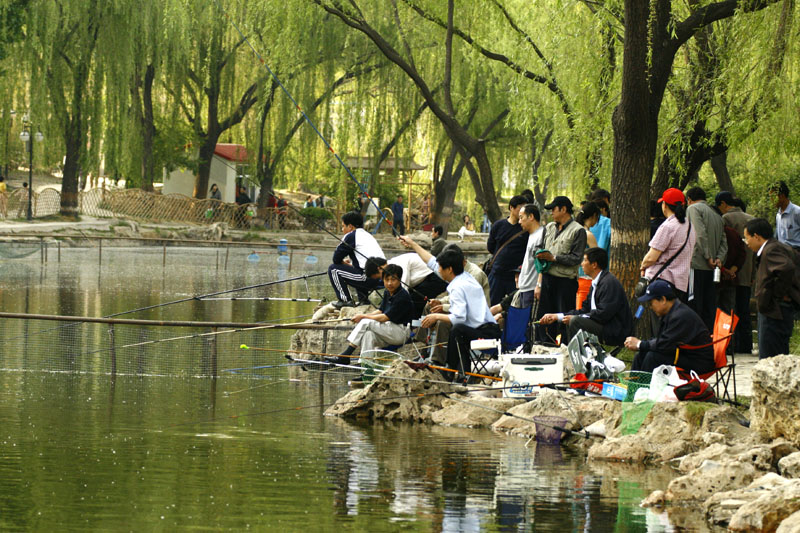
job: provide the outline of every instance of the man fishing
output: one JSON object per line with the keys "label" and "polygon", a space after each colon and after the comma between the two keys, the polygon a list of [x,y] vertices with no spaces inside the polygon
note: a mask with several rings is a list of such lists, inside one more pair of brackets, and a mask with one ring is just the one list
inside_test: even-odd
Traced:
{"label": "man fishing", "polygon": [[364,271],[368,257],[385,257],[384,252],[374,237],[368,232],[363,229],[363,218],[360,213],[352,211],[341,215],[341,228],[344,236],[341,242],[334,251],[332,262],[328,269],[329,278],[339,301],[333,302],[333,306],[338,309],[355,306],[350,294],[349,286],[355,287],[360,301],[365,301],[369,292],[380,286],[380,280],[368,279]]}
{"label": "man fishing", "polygon": [[347,339],[349,344],[345,350],[338,356],[326,356],[324,360],[337,364],[350,364],[350,357],[354,352],[356,348],[361,347],[361,354],[395,344],[403,344],[409,334],[409,324],[412,319],[413,306],[410,295],[401,285],[401,279],[403,275],[403,268],[394,264],[388,264],[382,267],[382,275],[383,283],[386,289],[379,310],[366,314],[357,314],[351,320],[357,324]]}

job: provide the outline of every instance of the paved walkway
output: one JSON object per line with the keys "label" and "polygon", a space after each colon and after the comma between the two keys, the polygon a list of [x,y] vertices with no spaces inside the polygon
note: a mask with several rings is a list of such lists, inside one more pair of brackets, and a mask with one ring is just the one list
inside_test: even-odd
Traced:
{"label": "paved walkway", "polygon": [[746,355],[738,354],[735,356],[736,368],[736,387],[737,395],[751,397],[752,395],[752,369],[759,360],[758,355]]}

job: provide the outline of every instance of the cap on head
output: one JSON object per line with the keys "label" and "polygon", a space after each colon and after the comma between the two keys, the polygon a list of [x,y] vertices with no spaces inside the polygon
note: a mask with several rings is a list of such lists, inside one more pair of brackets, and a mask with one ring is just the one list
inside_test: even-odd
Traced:
{"label": "cap on head", "polygon": [[638,302],[646,302],[653,299],[657,299],[674,294],[672,286],[666,281],[658,279],[650,283],[644,295],[638,298]]}
{"label": "cap on head", "polygon": [[660,203],[664,202],[671,205],[682,204],[686,203],[685,197],[683,193],[680,189],[674,188],[670,188],[665,190],[661,198],[657,201]]}
{"label": "cap on head", "polygon": [[549,203],[544,206],[545,209],[551,210],[556,207],[567,207],[570,211],[574,206],[569,198],[565,196],[556,196],[553,201]]}

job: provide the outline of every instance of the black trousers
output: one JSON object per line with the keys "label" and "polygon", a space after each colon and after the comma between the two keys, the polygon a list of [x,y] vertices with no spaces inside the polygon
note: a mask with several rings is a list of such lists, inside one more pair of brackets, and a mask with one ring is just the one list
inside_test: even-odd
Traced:
{"label": "black trousers", "polygon": [[[541,292],[536,320],[540,319],[546,313],[565,313],[573,309],[575,304],[575,296],[578,290],[578,279],[557,277],[544,273],[541,277]],[[545,326],[537,326],[536,337],[537,342],[555,343],[556,338],[560,330],[560,323],[556,323]]]}
{"label": "black trousers", "polygon": [[713,281],[713,270],[694,270],[694,296],[693,300],[689,302],[690,307],[699,315],[710,332],[713,332],[717,303],[716,299],[717,285]]}
{"label": "black trousers", "polygon": [[783,303],[778,306],[782,315],[781,319],[770,318],[758,312],[758,335],[759,357],[761,359],[783,354],[789,354],[789,343],[794,324],[794,309],[792,305],[787,303]]}
{"label": "black trousers", "polygon": [[[454,325],[451,329],[448,341],[447,352],[447,366],[462,373],[471,371],[470,346],[470,341],[482,338],[486,339],[491,338],[498,339],[502,335],[499,326],[495,323],[486,323],[476,328],[474,328],[461,324]],[[455,376],[445,376],[451,380]]]}
{"label": "black trousers", "polygon": [[328,269],[329,279],[336,293],[338,299],[344,301],[351,301],[351,297],[349,287],[354,287],[357,292],[359,301],[365,300],[370,291],[377,289],[383,282],[379,279],[368,279],[361,268],[345,264],[331,264]]}
{"label": "black trousers", "polygon": [[[651,372],[660,365],[674,365],[675,358],[674,354],[669,355],[654,351],[650,351],[645,353],[640,351],[635,355],[631,369],[635,371]],[[678,359],[676,366],[688,372],[692,370],[699,374],[710,372],[715,368],[713,357],[707,358],[700,358],[691,356],[682,351]]]}
{"label": "black trousers", "polygon": [[499,274],[493,271],[489,274],[488,278],[490,290],[490,305],[492,306],[497,304],[508,294],[516,290],[516,284],[513,273],[508,273],[511,275]]}

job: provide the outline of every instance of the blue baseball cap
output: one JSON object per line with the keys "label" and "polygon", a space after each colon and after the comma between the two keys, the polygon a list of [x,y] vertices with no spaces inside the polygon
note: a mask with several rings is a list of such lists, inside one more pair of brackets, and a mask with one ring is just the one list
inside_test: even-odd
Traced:
{"label": "blue baseball cap", "polygon": [[665,280],[657,279],[650,283],[644,295],[638,298],[638,302],[646,302],[655,299],[674,294],[673,288],[671,284]]}

